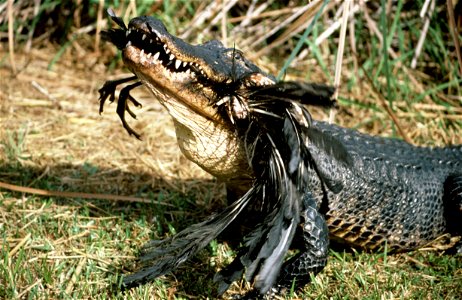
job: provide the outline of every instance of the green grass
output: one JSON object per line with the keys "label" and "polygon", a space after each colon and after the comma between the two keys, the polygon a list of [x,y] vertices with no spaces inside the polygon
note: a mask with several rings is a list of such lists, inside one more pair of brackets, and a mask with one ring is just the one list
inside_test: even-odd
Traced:
{"label": "green grass", "polygon": [[[129,207],[125,205],[113,205],[104,201],[84,201],[76,199],[50,199],[31,196],[20,198],[9,193],[2,193],[1,212],[9,216],[8,223],[2,223],[0,276],[3,282],[0,288],[0,297],[7,299],[25,296],[30,299],[55,298],[63,299],[118,298],[124,295],[116,289],[111,289],[111,285],[117,285],[122,270],[129,270],[137,248],[146,240],[162,236],[168,228],[158,229],[168,224],[178,230],[186,226],[182,221],[159,222],[157,226],[151,221],[153,216],[159,214],[152,205],[139,204]],[[396,255],[336,252],[332,250],[327,268],[314,279],[313,283],[307,286],[302,296],[317,299],[458,299],[462,293],[462,257],[444,255],[437,252],[415,252],[403,255]],[[217,269],[230,261],[232,252],[227,245],[215,242],[175,272],[153,282],[130,291],[127,297],[131,299],[142,299],[153,293],[162,299],[167,299],[167,295],[173,292],[178,299],[189,299],[194,295],[200,299],[213,298],[215,288],[213,276]],[[13,255],[9,255],[14,245],[27,238],[25,242]]]}

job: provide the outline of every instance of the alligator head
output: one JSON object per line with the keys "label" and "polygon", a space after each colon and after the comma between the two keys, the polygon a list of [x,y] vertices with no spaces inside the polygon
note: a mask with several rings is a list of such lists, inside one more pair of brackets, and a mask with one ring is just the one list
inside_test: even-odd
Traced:
{"label": "alligator head", "polygon": [[191,45],[168,33],[162,22],[152,17],[143,16],[132,19],[127,28],[121,19],[110,13],[112,18],[122,28],[109,30],[104,37],[115,44],[122,52],[124,63],[136,76],[156,97],[173,118],[179,146],[185,156],[216,177],[230,183],[236,178],[244,178],[242,170],[248,169],[248,163],[242,143],[237,134],[234,124],[238,119],[247,116],[247,105],[239,99],[238,91],[251,86],[274,84],[276,79],[260,70],[256,65],[245,59],[241,51],[234,48],[227,48],[219,41],[213,40],[200,45]]}
{"label": "alligator head", "polygon": [[[213,40],[200,45],[191,45],[168,32],[162,22],[152,17],[143,16],[132,19],[127,26],[112,10],[108,10],[109,15],[121,28],[103,32],[103,37],[117,46],[122,52],[124,63],[136,76],[116,81],[109,81],[100,89],[101,99],[100,112],[102,112],[105,100],[110,96],[110,101],[114,100],[115,87],[119,84],[132,80],[140,81],[121,90],[118,101],[117,112],[121,118],[123,124],[129,133],[139,136],[127,123],[124,116],[125,111],[134,117],[133,112],[128,108],[127,99],[137,106],[142,105],[127,93],[130,89],[143,84],[152,92],[173,118],[179,147],[185,156],[208,172],[227,184],[228,188],[240,194],[248,189],[254,176],[250,166],[254,155],[249,152],[248,141],[249,123],[260,116],[269,116],[282,120],[287,112],[291,111],[296,114],[302,113],[301,124],[306,123],[310,118],[309,113],[299,108],[299,104],[309,104],[321,106],[331,106],[335,104],[331,97],[334,91],[332,87],[320,84],[296,82],[276,82],[274,77],[266,73],[244,57],[242,52],[234,48],[227,48],[219,41]],[[260,129],[266,126],[273,126],[271,120],[258,123]]]}

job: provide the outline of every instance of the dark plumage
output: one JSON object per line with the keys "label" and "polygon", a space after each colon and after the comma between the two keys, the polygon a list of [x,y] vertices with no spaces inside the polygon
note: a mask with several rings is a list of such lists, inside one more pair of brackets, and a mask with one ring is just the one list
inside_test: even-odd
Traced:
{"label": "dark plumage", "polygon": [[[247,193],[223,211],[203,222],[190,226],[172,237],[161,241],[152,241],[143,248],[140,260],[144,267],[134,274],[125,277],[124,284],[128,287],[148,281],[173,270],[190,257],[206,246],[214,239],[244,211],[248,205],[258,199],[266,216],[262,222],[244,238],[244,244],[233,263],[215,278],[220,283],[219,292],[223,293],[231,282],[239,278],[245,271],[247,280],[251,281],[255,280],[255,287],[262,293],[267,292],[274,284],[277,279],[287,251],[290,246],[300,220],[302,203],[308,178],[308,169],[315,166],[310,166],[310,153],[306,146],[310,141],[310,130],[311,117],[308,111],[300,103],[310,103],[312,91],[309,84],[292,82],[278,84],[272,87],[241,89],[239,97],[246,100],[249,110],[248,116],[236,124],[236,130],[246,135],[245,139],[248,158],[256,176],[253,186]],[[317,104],[325,103],[319,99],[324,99],[326,103],[334,104],[330,99],[333,89],[326,89],[327,93],[314,95]],[[313,140],[318,144],[330,145],[331,141],[325,136],[314,134]],[[274,90],[283,93],[286,86],[291,87],[287,98],[283,100],[274,97]],[[341,153],[343,157],[347,164],[347,153]]]}

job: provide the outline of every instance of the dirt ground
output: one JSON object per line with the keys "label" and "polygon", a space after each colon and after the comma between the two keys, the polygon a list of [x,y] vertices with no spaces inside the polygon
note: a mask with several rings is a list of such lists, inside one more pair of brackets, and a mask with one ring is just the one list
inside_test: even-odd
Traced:
{"label": "dirt ground", "polygon": [[[106,80],[124,77],[127,73],[117,69],[117,75],[111,75],[96,54],[74,60],[65,55],[49,71],[48,66],[56,51],[51,45],[49,49],[33,50],[28,54],[16,54],[18,73],[15,77],[7,66],[0,67],[0,123],[1,127],[0,140],[7,141],[12,137],[20,140],[20,154],[17,158],[24,167],[31,168],[44,169],[48,172],[65,172],[60,175],[66,183],[66,168],[90,164],[106,170],[107,174],[112,174],[114,170],[147,174],[152,185],[173,188],[185,193],[189,187],[173,185],[169,181],[185,182],[192,179],[212,178],[183,157],[177,149],[174,130],[169,116],[144,88],[135,90],[133,94],[143,105],[143,109],[133,109],[140,118],[130,121],[135,129],[142,133],[142,142],[128,135],[122,127],[119,119],[115,113],[116,103],[106,105],[104,113],[99,114],[98,90]],[[103,184],[113,191],[116,185],[118,194],[134,194],[142,183],[120,184],[118,177],[104,176],[104,183],[90,183],[84,188],[88,192],[100,191]],[[5,146],[2,146],[2,161],[8,163]],[[4,57],[8,56],[4,51],[0,56]],[[67,182],[71,186],[76,183]]]}

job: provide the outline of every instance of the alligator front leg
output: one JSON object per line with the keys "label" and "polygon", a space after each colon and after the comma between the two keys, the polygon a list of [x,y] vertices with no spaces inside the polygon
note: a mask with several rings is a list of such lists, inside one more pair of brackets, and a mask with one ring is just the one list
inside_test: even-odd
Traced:
{"label": "alligator front leg", "polygon": [[304,196],[302,218],[304,219],[302,231],[303,244],[300,253],[284,263],[277,284],[277,289],[286,288],[291,288],[295,284],[295,288],[301,288],[310,281],[310,274],[316,275],[324,268],[327,262],[329,245],[328,228],[325,220],[323,216],[318,210],[316,202],[310,192]]}
{"label": "alligator front leg", "polygon": [[[304,197],[303,202],[303,210],[301,215],[303,219],[302,237],[303,241],[301,246],[300,253],[296,255],[284,263],[281,269],[276,285],[267,292],[261,295],[258,290],[254,289],[242,297],[235,297],[234,299],[244,300],[267,299],[274,299],[276,295],[282,296],[293,288],[296,290],[303,288],[310,280],[310,274],[316,275],[324,268],[327,262],[329,245],[328,228],[323,215],[319,212],[316,202],[309,191]],[[235,280],[238,276],[234,276],[231,280]]]}

